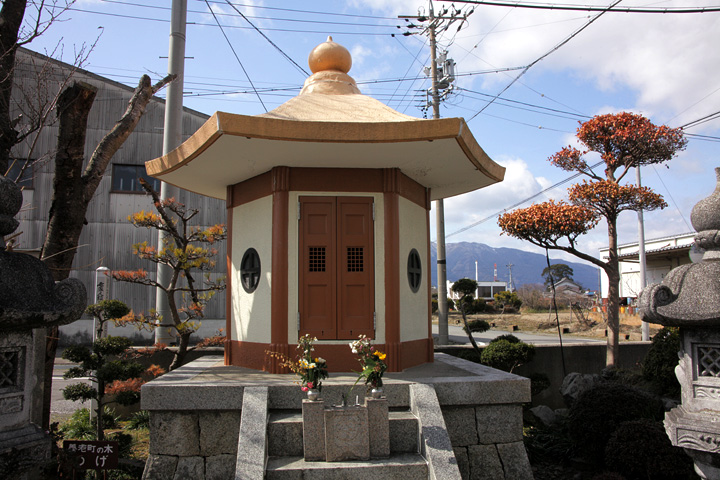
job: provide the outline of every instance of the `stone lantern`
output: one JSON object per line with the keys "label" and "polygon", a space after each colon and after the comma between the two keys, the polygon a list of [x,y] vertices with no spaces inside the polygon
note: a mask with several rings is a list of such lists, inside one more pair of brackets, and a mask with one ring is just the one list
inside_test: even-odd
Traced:
{"label": "stone lantern", "polygon": [[308,62],[313,73],[305,82],[300,94],[266,114],[250,116],[217,112],[193,135],[173,152],[145,164],[149,175],[195,193],[226,200],[228,232],[228,281],[225,363],[277,373],[282,368],[265,354],[269,350],[291,356],[300,335],[317,337],[316,354],[325,358],[332,371],[349,371],[358,365],[347,344],[364,334],[387,354],[390,372],[433,361],[430,290],[430,201],[469,192],[503,180],[505,169],[491,160],[478,144],[462,118],[424,120],[404,115],[361,93],[349,72],[352,62],[349,50],[329,39],[311,51]]}
{"label": "stone lantern", "polygon": [[19,480],[38,478],[42,466],[50,459],[52,438],[37,426],[42,420],[43,389],[46,330],[49,326],[66,324],[76,320],[82,315],[86,306],[86,293],[84,285],[76,279],[68,279],[55,283],[49,269],[42,261],[29,255],[6,250],[3,237],[14,232],[19,223],[13,218],[21,208],[23,196],[20,189],[15,183],[0,174],[0,478],[11,478]]}
{"label": "stone lantern", "polygon": [[661,284],[652,284],[642,291],[639,300],[639,309],[643,320],[667,326],[679,327],[681,342],[680,361],[675,371],[682,389],[681,404],[666,414],[665,423],[666,431],[673,445],[683,448],[694,460],[696,472],[704,479],[720,479],[720,168],[715,168],[718,184],[714,192],[707,198],[700,201],[692,210],[691,221],[696,231],[695,244],[705,250],[701,262],[681,266],[669,271]]}

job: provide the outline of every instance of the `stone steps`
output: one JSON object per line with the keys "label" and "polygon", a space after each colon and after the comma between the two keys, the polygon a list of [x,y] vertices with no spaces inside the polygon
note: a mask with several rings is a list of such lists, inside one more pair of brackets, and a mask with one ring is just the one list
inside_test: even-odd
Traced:
{"label": "stone steps", "polygon": [[[303,456],[302,415],[300,411],[271,411],[269,416],[268,429],[268,453],[269,457],[290,456]],[[420,450],[417,442],[418,436],[418,420],[410,411],[389,411],[390,453],[416,453]]]}
{"label": "stone steps", "polygon": [[419,453],[400,453],[392,455],[386,459],[374,459],[366,461],[326,462],[307,462],[300,456],[270,457],[266,468],[266,480],[359,480],[383,478],[416,480],[428,477],[428,466],[424,458]]}

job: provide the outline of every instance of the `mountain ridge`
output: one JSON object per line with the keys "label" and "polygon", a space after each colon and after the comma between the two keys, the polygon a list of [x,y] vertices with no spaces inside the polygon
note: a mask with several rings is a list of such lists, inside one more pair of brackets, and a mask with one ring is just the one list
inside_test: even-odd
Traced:
{"label": "mountain ridge", "polygon": [[[509,270],[507,265],[512,265],[512,279],[516,289],[525,284],[544,283],[542,272],[547,266],[545,255],[507,247],[491,247],[482,243],[470,242],[446,243],[447,276],[448,280],[453,282],[462,278],[475,278],[475,261],[478,261],[478,281],[493,281],[493,265],[497,263],[497,280],[509,282]],[[587,290],[598,290],[600,282],[600,268],[576,262],[550,258],[551,264],[563,263],[573,268],[573,280]],[[431,264],[432,284],[437,286],[436,249],[436,243],[431,244]]]}

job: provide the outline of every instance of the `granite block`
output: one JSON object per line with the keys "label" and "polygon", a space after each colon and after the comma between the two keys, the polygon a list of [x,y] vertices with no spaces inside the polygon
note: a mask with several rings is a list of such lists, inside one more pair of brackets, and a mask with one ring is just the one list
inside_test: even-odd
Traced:
{"label": "granite block", "polygon": [[[268,427],[268,456],[303,456],[303,424],[301,414],[291,413],[274,413],[270,415]],[[324,452],[324,433],[322,433],[323,445],[322,451]],[[322,428],[320,432],[325,432]]]}
{"label": "granite block", "polygon": [[391,412],[389,425],[390,451],[393,453],[419,453],[419,435],[418,420],[411,412]]}
{"label": "granite block", "polygon": [[478,444],[478,436],[475,415],[475,409],[472,407],[450,407],[448,408],[443,408],[442,412],[451,442],[454,447],[474,445]]}
{"label": "granite block", "polygon": [[253,479],[259,477],[238,477],[238,472],[235,471],[236,465],[236,458],[232,455],[226,455],[222,455],[210,456],[205,458],[205,480],[219,480],[240,479]]}
{"label": "granite block", "polygon": [[324,412],[325,420],[325,440],[326,462],[334,462],[352,460],[368,460],[370,455],[368,417],[368,410],[362,406],[351,406],[347,407],[327,407]]}
{"label": "granite block", "polygon": [[150,412],[150,454],[184,456],[199,456],[199,429],[197,413],[185,412]]}
{"label": "granite block", "polygon": [[476,445],[468,447],[468,458],[470,470],[469,478],[472,480],[497,480],[501,479],[514,480],[512,477],[506,477],[503,468],[497,449],[495,445]]}
{"label": "granite block", "polygon": [[410,394],[411,410],[419,420],[420,428],[421,452],[427,460],[431,478],[438,480],[459,480],[461,476],[444,421],[438,398],[432,385],[424,384],[410,384]]}
{"label": "granite block", "polygon": [[205,470],[204,457],[196,456],[198,457],[179,457],[173,478],[173,480],[185,480],[189,479],[198,480],[205,480]]}
{"label": "granite block", "polygon": [[462,478],[466,479],[470,478],[470,470],[467,447],[453,447],[453,451],[458,464],[458,467]]}
{"label": "granite block", "polygon": [[203,456],[209,456],[223,454],[237,455],[237,446],[241,415],[241,411],[201,411],[198,413],[199,423],[200,453]]}
{"label": "granite block", "polygon": [[521,441],[507,444],[498,444],[497,449],[505,474],[505,479],[520,480],[532,480],[533,476],[532,471],[523,442]]}
{"label": "granite block", "polygon": [[390,454],[389,419],[388,403],[386,399],[366,398],[365,401],[367,409],[369,432],[369,445],[371,458],[387,458]]}
{"label": "granite block", "polygon": [[522,440],[522,407],[519,405],[489,405],[475,407],[477,431],[478,435],[479,443],[487,445],[492,444],[517,442]]}
{"label": "granite block", "polygon": [[268,387],[254,386],[245,388],[238,438],[238,445],[235,469],[235,478],[264,478],[267,439],[268,399]]}
{"label": "granite block", "polygon": [[175,472],[178,462],[178,457],[172,456],[150,454],[146,462],[142,478],[145,480],[174,480]]}
{"label": "granite block", "polygon": [[303,443],[303,453],[305,461],[322,461],[326,460],[325,437],[324,401],[320,400],[312,401],[305,399],[302,402],[303,431],[302,435]]}

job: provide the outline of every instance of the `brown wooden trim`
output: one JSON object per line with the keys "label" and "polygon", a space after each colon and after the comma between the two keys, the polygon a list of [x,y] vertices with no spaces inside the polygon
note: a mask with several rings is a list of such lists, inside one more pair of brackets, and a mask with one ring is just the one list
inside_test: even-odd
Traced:
{"label": "brown wooden trim", "polygon": [[[274,373],[287,373],[289,371],[275,367],[276,361],[268,355],[268,351],[276,352],[288,356],[290,351],[294,354],[296,345],[292,344],[283,346],[279,345],[232,340],[228,342],[234,365]],[[393,358],[400,366],[396,369],[387,371],[399,371],[433,361],[433,349],[432,342],[428,339],[421,339],[406,342],[398,343],[393,346],[386,344],[374,344],[376,349],[387,354],[386,360],[391,362]],[[338,344],[325,344],[316,342],[314,354],[325,359],[330,372],[355,372],[359,370],[358,356],[352,353],[346,343]]]}
{"label": "brown wooden trim", "polygon": [[272,173],[269,171],[240,183],[233,185],[228,188],[228,194],[232,193],[231,206],[237,206],[242,205],[261,198],[268,196],[272,194]]}
{"label": "brown wooden trim", "polygon": [[[226,287],[225,291],[226,297],[225,303],[226,333],[226,337],[224,353],[224,365],[232,365],[232,349],[229,348],[228,341],[232,339],[232,294],[233,290],[232,286],[232,238],[233,210],[231,206],[226,209],[226,226],[227,230],[226,247]],[[228,186],[227,191],[228,200],[227,205],[232,204],[232,187]]]}
{"label": "brown wooden trim", "polygon": [[434,354],[433,343],[431,339],[424,338],[400,343],[399,361],[400,365],[397,371],[401,371],[414,366],[434,361]]}
{"label": "brown wooden trim", "polygon": [[271,342],[276,345],[288,345],[288,233],[289,211],[289,167],[276,167],[271,170],[273,191],[272,220],[272,241],[271,296],[272,300],[271,311]]}
{"label": "brown wooden trim", "polygon": [[[281,167],[274,167],[288,170],[289,191],[308,192],[322,192],[381,193],[387,191],[384,184],[384,169],[331,168]],[[231,186],[228,190],[228,203],[232,208],[272,194],[275,188],[272,173],[268,172]],[[429,210],[430,200],[430,191],[404,174],[398,169],[391,169],[398,171],[393,176],[394,187],[392,191],[414,203]]]}
{"label": "brown wooden trim", "polygon": [[334,168],[310,168],[300,167],[291,169],[290,190],[305,192],[349,192],[382,192],[383,169]]}
{"label": "brown wooden trim", "polygon": [[[430,228],[430,217],[429,210],[425,217],[426,219],[426,236],[427,250],[426,265],[427,297],[427,304],[428,338],[430,342],[430,349],[431,353],[429,361],[433,361],[434,357],[432,353],[433,349],[432,324],[432,299],[431,286],[432,280],[431,257]],[[429,198],[429,188],[428,190],[428,200]]]}
{"label": "brown wooden trim", "polygon": [[400,327],[400,296],[399,253],[399,196],[397,192],[399,169],[385,169],[383,177],[384,199],[384,228],[385,240],[384,244],[385,264],[385,335],[389,358],[388,367],[390,371],[399,371],[400,365],[399,359]]}

